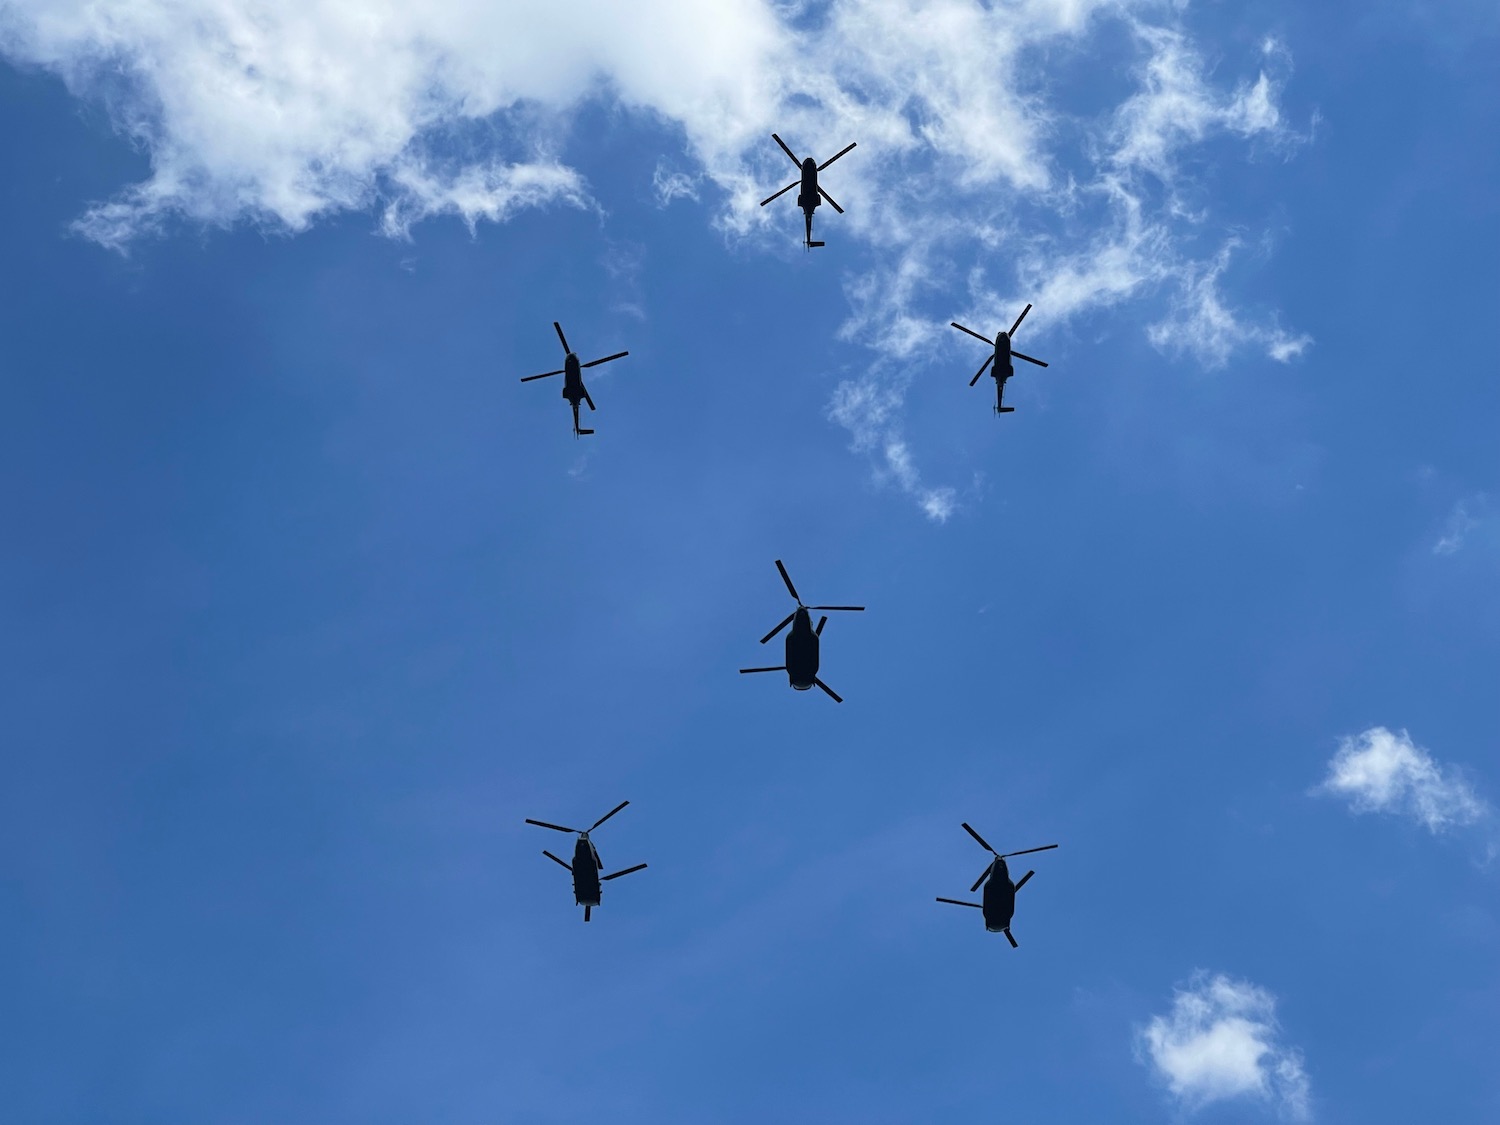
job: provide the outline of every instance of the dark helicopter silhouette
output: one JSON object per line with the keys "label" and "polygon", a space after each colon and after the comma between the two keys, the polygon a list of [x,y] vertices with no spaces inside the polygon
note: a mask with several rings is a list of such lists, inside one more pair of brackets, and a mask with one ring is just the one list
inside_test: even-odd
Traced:
{"label": "dark helicopter silhouette", "polygon": [[[969,384],[972,388],[993,362],[994,366],[992,374],[997,383],[996,413],[1013,412],[1015,408],[1003,406],[1003,393],[1005,382],[1015,373],[1010,358],[1019,358],[1046,368],[1048,363],[1011,349],[1011,339],[1033,305],[1028,303],[1009,331],[998,333],[993,342],[993,353],[984,363]],[[950,322],[952,326],[990,345],[990,339],[956,322]]]}
{"label": "dark helicopter silhouette", "polygon": [[561,395],[571,403],[575,436],[594,434],[594,430],[580,428],[579,414],[581,402],[586,402],[591,411],[596,409],[582,378],[580,369],[593,367],[629,355],[628,350],[586,363],[580,363],[576,355],[569,346],[559,322],[554,322],[554,327],[565,351],[565,368],[522,378],[521,383],[563,374],[565,379]]}
{"label": "dark helicopter silhouette", "polygon": [[773,133],[772,137],[794,164],[799,166],[801,173],[800,179],[789,184],[760,203],[763,207],[792,188],[800,185],[801,189],[797,198],[797,205],[803,210],[805,217],[805,235],[804,244],[806,248],[823,247],[825,242],[811,240],[811,234],[814,211],[824,199],[841,215],[845,210],[819,186],[817,177],[819,172],[856,147],[857,143],[851,144],[821,164],[817,164],[811,157],[799,160],[777,134]]}
{"label": "dark helicopter silhouette", "polygon": [[1019,947],[1011,932],[1010,925],[1014,913],[1015,893],[1036,873],[1031,869],[1017,882],[1012,883],[1005,860],[1009,857],[1058,848],[1056,844],[1002,854],[997,853],[967,822],[961,826],[983,847],[995,857],[971,888],[971,893],[984,884],[982,904],[939,897],[935,901],[982,909],[987,931],[1004,933],[1013,948]]}
{"label": "dark helicopter silhouette", "polygon": [[544,849],[543,854],[569,870],[572,874],[576,904],[584,906],[584,922],[590,921],[592,908],[600,904],[602,883],[644,869],[649,865],[644,863],[601,877],[602,864],[589,834],[629,804],[627,799],[584,830],[579,830],[526,818],[526,823],[568,833],[578,833],[573,860],[570,865]]}
{"label": "dark helicopter silhouette", "polygon": [[851,611],[864,611],[864,606],[804,606],[781,561],[776,559],[775,564],[788,590],[797,602],[797,608],[760,641],[765,644],[790,623],[792,627],[785,640],[786,663],[782,666],[739,669],[742,674],[763,672],[786,671],[791,685],[795,690],[807,690],[814,686],[820,688],[838,703],[843,702],[842,698],[818,678],[819,660],[819,638],[828,617],[822,615],[815,629],[810,623],[810,610]]}

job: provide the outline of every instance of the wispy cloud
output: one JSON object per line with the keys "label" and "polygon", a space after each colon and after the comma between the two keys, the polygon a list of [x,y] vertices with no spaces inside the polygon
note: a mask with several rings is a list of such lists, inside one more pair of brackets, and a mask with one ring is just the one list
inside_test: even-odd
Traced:
{"label": "wispy cloud", "polygon": [[699,189],[699,178],[680,171],[672,171],[662,162],[658,162],[653,174],[653,192],[660,206],[666,207],[678,199],[686,199],[696,203],[700,200]]}
{"label": "wispy cloud", "polygon": [[1183,1108],[1193,1113],[1219,1101],[1241,1099],[1260,1103],[1285,1118],[1304,1121],[1310,1117],[1310,1086],[1300,1050],[1284,1044],[1276,1016],[1276,999],[1270,992],[1251,983],[1201,971],[1175,992],[1169,1012],[1154,1017],[1136,1033],[1137,1058],[1150,1066]]}
{"label": "wispy cloud", "polygon": [[1148,327],[1147,334],[1152,344],[1165,351],[1192,354],[1209,367],[1222,367],[1233,353],[1245,345],[1256,345],[1274,360],[1285,363],[1301,355],[1313,341],[1309,335],[1288,333],[1274,321],[1266,324],[1247,323],[1226,304],[1219,283],[1233,252],[1240,246],[1239,239],[1229,239],[1210,262],[1184,265],[1179,272],[1180,291],[1167,318]]}
{"label": "wispy cloud", "polygon": [[[1301,140],[1279,102],[1291,67],[1287,50],[1268,39],[1237,75],[1221,81],[1185,24],[1184,7],[1123,0],[1025,0],[984,6],[965,0],[839,0],[810,25],[768,0],[644,0],[626,7],[609,0],[515,0],[511,3],[291,0],[14,0],[0,8],[0,54],[60,75],[77,95],[105,104],[116,127],[151,157],[150,176],[89,208],[75,226],[82,235],[119,250],[182,221],[219,227],[245,221],[293,233],[336,211],[374,210],[382,233],[401,238],[431,216],[500,222],[523,208],[562,206],[598,210],[592,186],[564,161],[565,142],[578,108],[603,99],[681,136],[685,170],[658,162],[650,185],[659,203],[704,200],[728,237],[761,239],[786,229],[786,214],[756,204],[791,171],[767,136],[775,128],[801,152],[827,156],[854,139],[861,146],[837,166],[841,236],[864,244],[872,264],[846,284],[852,310],[844,332],[875,352],[871,389],[841,388],[831,410],[888,478],[939,520],[951,512],[950,491],[923,484],[900,423],[902,380],[878,362],[924,357],[953,311],[951,279],[970,277],[969,302],[979,320],[1036,301],[1033,338],[1098,308],[1163,295],[1171,310],[1148,329],[1157,346],[1216,365],[1245,347],[1288,361],[1308,346],[1307,336],[1246,318],[1224,289],[1235,241],[1199,249],[1207,223],[1226,220],[1198,199],[1203,144],[1224,137],[1263,153],[1287,150]],[[1128,86],[1112,105],[1082,107],[1048,74],[1105,46],[1126,48]],[[852,401],[882,401],[878,441]],[[1006,274],[987,280],[997,258],[1009,263]]]}
{"label": "wispy cloud", "polygon": [[1475,531],[1487,526],[1492,526],[1493,515],[1488,494],[1482,492],[1457,500],[1449,513],[1440,536],[1432,545],[1432,554],[1440,556],[1452,556],[1462,549]]}
{"label": "wispy cloud", "polygon": [[1380,812],[1404,816],[1426,827],[1433,834],[1491,819],[1491,806],[1451,767],[1440,766],[1427,750],[1415,744],[1406,731],[1393,732],[1383,727],[1373,727],[1356,736],[1342,738],[1338,750],[1328,764],[1327,778],[1311,793],[1345,798],[1354,813]]}
{"label": "wispy cloud", "polygon": [[1253,81],[1241,81],[1230,93],[1223,93],[1208,81],[1206,63],[1194,44],[1180,29],[1135,22],[1135,35],[1149,47],[1148,59],[1140,69],[1139,89],[1116,110],[1109,160],[1119,168],[1146,170],[1168,185],[1177,178],[1176,160],[1182,149],[1201,142],[1214,133],[1229,133],[1243,138],[1264,137],[1283,142],[1289,138],[1276,102],[1278,83],[1269,70],[1286,62],[1286,50],[1274,39],[1263,40],[1261,52],[1267,64]]}
{"label": "wispy cloud", "polygon": [[835,390],[829,409],[829,418],[850,431],[854,451],[871,454],[875,459],[877,481],[893,483],[903,493],[913,498],[927,517],[935,522],[944,523],[958,508],[957,491],[949,486],[932,487],[924,484],[901,432],[898,417],[907,382],[900,370],[881,361],[876,368],[856,379],[841,382]]}

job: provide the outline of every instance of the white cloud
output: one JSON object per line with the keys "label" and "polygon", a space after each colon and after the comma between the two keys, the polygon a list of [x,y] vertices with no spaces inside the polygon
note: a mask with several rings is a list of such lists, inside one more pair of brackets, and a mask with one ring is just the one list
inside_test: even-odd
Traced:
{"label": "white cloud", "polygon": [[1192,1112],[1223,1100],[1248,1099],[1267,1104],[1288,1119],[1305,1120],[1310,1116],[1310,1088],[1300,1051],[1281,1042],[1281,1030],[1275,1017],[1276,999],[1266,989],[1219,974],[1198,972],[1185,987],[1175,990],[1170,1012],[1153,1017],[1137,1034],[1137,1057],[1151,1065],[1183,1107]]}
{"label": "white cloud", "polygon": [[695,202],[699,202],[698,178],[682,172],[673,172],[662,162],[658,162],[653,175],[653,191],[660,205],[664,207],[669,205],[675,200],[681,198]]}
{"label": "white cloud", "polygon": [[[1176,153],[1187,145],[1199,143],[1216,130],[1248,138],[1260,134],[1277,136],[1281,122],[1273,79],[1263,69],[1253,83],[1241,82],[1231,94],[1220,94],[1208,81],[1204,59],[1179,29],[1135,23],[1135,33],[1151,50],[1142,71],[1139,91],[1126,100],[1118,110],[1112,135],[1111,161],[1119,167],[1145,169],[1165,181],[1174,177]],[[1282,53],[1275,41],[1266,41],[1261,51],[1269,59]]]}
{"label": "white cloud", "polygon": [[877,480],[894,483],[902,493],[913,498],[926,516],[937,523],[945,523],[958,509],[956,490],[949,486],[931,487],[924,484],[901,432],[898,419],[905,392],[905,379],[887,364],[858,379],[842,381],[835,390],[828,416],[851,432],[853,450],[874,455]]}
{"label": "white cloud", "polygon": [[1257,344],[1274,360],[1285,363],[1301,355],[1312,342],[1310,335],[1291,335],[1274,323],[1267,325],[1247,324],[1225,304],[1218,283],[1239,243],[1237,239],[1229,239],[1212,262],[1186,265],[1181,271],[1181,292],[1168,318],[1147,327],[1148,337],[1155,346],[1164,350],[1193,354],[1208,367],[1222,367],[1234,351],[1246,344]]}
{"label": "white cloud", "polygon": [[1475,530],[1485,526],[1492,516],[1489,496],[1482,492],[1456,501],[1450,512],[1442,534],[1432,547],[1432,553],[1441,556],[1454,555],[1464,546]]}
{"label": "white cloud", "polygon": [[1383,727],[1373,727],[1356,736],[1343,738],[1329,765],[1326,780],[1313,790],[1314,794],[1343,796],[1355,813],[1383,812],[1410,817],[1436,834],[1454,827],[1476,824],[1492,815],[1488,805],[1465,780],[1438,764],[1426,749],[1416,745],[1405,731],[1395,733]]}
{"label": "white cloud", "polygon": [[779,100],[764,85],[786,31],[760,0],[724,0],[709,7],[686,0],[650,0],[650,13],[602,0],[572,2],[443,0],[417,5],[387,0],[19,0],[0,8],[0,53],[54,71],[79,95],[104,101],[117,127],[151,155],[151,178],[90,209],[78,225],[83,234],[118,249],[178,216],[217,226],[247,219],[295,232],[332,211],[378,207],[386,232],[399,235],[421,218],[450,212],[469,222],[502,219],[517,208],[556,201],[582,205],[588,195],[579,175],[556,160],[567,112],[606,83],[620,101],[678,119],[711,120],[724,129],[722,144],[742,145],[761,111]]}
{"label": "white cloud", "polygon": [[[589,183],[563,160],[574,113],[589,100],[605,100],[682,138],[687,171],[658,162],[651,184],[659,203],[713,198],[718,226],[730,237],[795,238],[795,208],[756,205],[792,172],[767,135],[775,128],[800,153],[826,157],[854,139],[860,146],[826,175],[848,215],[818,217],[870,252],[874,264],[846,285],[854,311],[843,330],[886,360],[924,357],[950,317],[950,282],[1003,261],[1014,271],[992,292],[980,281],[969,288],[976,320],[1035,301],[1034,336],[1093,310],[1166,292],[1173,311],[1149,329],[1156,344],[1218,365],[1244,346],[1287,360],[1307,347],[1307,337],[1244,321],[1222,289],[1231,244],[1203,259],[1195,246],[1210,208],[1195,204],[1189,150],[1219,136],[1272,149],[1297,142],[1279,103],[1289,56],[1269,39],[1244,75],[1220,82],[1184,25],[1181,6],[1140,0],[835,0],[815,13],[758,0],[643,0],[628,6],[609,0],[426,0],[10,0],[0,4],[0,54],[58,74],[78,96],[104,103],[116,127],[151,157],[150,177],[87,209],[75,229],[119,250],[182,221],[223,227],[243,220],[291,233],[340,210],[375,210],[382,232],[401,238],[430,216],[501,222],[521,208],[557,205],[599,210]],[[950,512],[952,490],[923,486],[899,426],[902,379],[876,361],[873,388],[842,386],[830,410],[876,458],[881,471],[938,519]],[[1061,67],[1079,67],[1102,42],[1127,44],[1129,88],[1115,105],[1079,107],[1067,101],[1078,84],[1053,79]],[[850,401],[882,402],[881,441]]]}

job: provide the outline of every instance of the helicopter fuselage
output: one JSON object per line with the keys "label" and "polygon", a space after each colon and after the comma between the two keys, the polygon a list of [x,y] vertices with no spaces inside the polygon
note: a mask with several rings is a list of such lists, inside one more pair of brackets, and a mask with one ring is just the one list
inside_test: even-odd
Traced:
{"label": "helicopter fuselage", "polygon": [[816,163],[810,156],[801,161],[801,184],[797,204],[810,216],[815,208],[819,206],[821,201],[818,185],[818,173]]}
{"label": "helicopter fuselage", "polygon": [[1009,929],[1014,912],[1016,888],[1009,875],[1008,867],[1004,859],[997,859],[983,887],[982,908],[986,929],[991,932],[1004,932]]}
{"label": "helicopter fuselage", "polygon": [[580,421],[580,405],[586,401],[592,410],[593,403],[584,384],[581,373],[582,367],[575,353],[568,352],[565,359],[564,380],[562,395],[570,404],[573,412],[573,424],[575,436],[589,435],[594,433],[593,429],[583,428]]}
{"label": "helicopter fuselage", "polygon": [[569,352],[565,358],[564,381],[562,392],[562,396],[575,405],[584,400],[587,396],[581,373],[581,365],[575,353]]}
{"label": "helicopter fuselage", "polygon": [[994,362],[992,374],[997,380],[1002,381],[1014,374],[1014,370],[1011,357],[1011,342],[1008,333],[1002,331],[996,335],[994,350]]}
{"label": "helicopter fuselage", "polygon": [[575,851],[571,866],[576,904],[588,907],[599,906],[601,897],[600,864],[597,853],[587,835],[583,833],[575,844]]}
{"label": "helicopter fuselage", "polygon": [[993,367],[991,373],[997,385],[996,413],[1012,412],[1014,408],[1005,407],[1003,403],[1004,386],[1006,382],[1014,373],[1011,351],[1011,341],[1008,333],[1002,330],[995,338]]}
{"label": "helicopter fuselage", "polygon": [[785,664],[790,684],[795,690],[810,690],[815,684],[819,668],[819,650],[820,638],[811,625],[809,610],[799,606],[785,640]]}

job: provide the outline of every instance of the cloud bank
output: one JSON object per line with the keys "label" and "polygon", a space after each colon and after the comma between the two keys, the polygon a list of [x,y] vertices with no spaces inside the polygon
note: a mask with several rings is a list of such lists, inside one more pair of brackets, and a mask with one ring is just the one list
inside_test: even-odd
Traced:
{"label": "cloud bank", "polygon": [[1472,825],[1491,817],[1491,809],[1470,784],[1453,771],[1438,764],[1427,750],[1415,744],[1405,730],[1395,733],[1383,727],[1373,727],[1354,737],[1344,737],[1329,764],[1327,778],[1313,790],[1314,794],[1344,797],[1354,813],[1380,812],[1407,817],[1436,835],[1456,827]]}
{"label": "cloud bank", "polygon": [[1153,1017],[1137,1034],[1137,1057],[1150,1066],[1183,1108],[1194,1113],[1216,1102],[1232,1100],[1257,1101],[1286,1119],[1305,1120],[1310,1117],[1310,1088],[1300,1051],[1281,1043],[1281,1030],[1275,1018],[1276,1001],[1271,993],[1248,982],[1199,971],[1185,987],[1175,990],[1170,1012]]}
{"label": "cloud bank", "polygon": [[[800,152],[827,156],[854,139],[861,147],[838,165],[840,237],[861,243],[871,263],[847,284],[852,311],[843,333],[872,349],[871,371],[839,388],[829,413],[893,483],[938,521],[955,510],[954,490],[924,483],[900,423],[913,357],[958,358],[955,342],[940,343],[949,318],[987,328],[1034,300],[1029,340],[1090,311],[1158,294],[1170,311],[1147,330],[1155,346],[1214,367],[1247,348],[1285,363],[1305,351],[1309,338],[1236,310],[1223,289],[1239,241],[1200,196],[1204,146],[1221,141],[1244,147],[1236,159],[1286,153],[1301,140],[1278,103],[1291,66],[1286,48],[1267,39],[1227,82],[1184,25],[1182,5],[1134,0],[846,0],[785,6],[762,0],[638,0],[505,0],[110,0],[0,0],[0,54],[58,75],[77,96],[105,106],[116,129],[150,158],[150,176],[87,208],[74,227],[81,235],[118,251],[181,222],[220,227],[246,222],[293,234],[338,211],[372,210],[383,233],[398,238],[435,215],[499,223],[523,208],[562,206],[602,210],[587,179],[564,159],[573,116],[586,104],[604,102],[671,136],[686,164],[659,163],[651,187],[660,203],[702,203],[728,238],[764,238],[775,217],[756,203],[791,172],[767,135],[775,128]],[[952,280],[968,278],[968,304],[951,308]]]}

